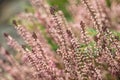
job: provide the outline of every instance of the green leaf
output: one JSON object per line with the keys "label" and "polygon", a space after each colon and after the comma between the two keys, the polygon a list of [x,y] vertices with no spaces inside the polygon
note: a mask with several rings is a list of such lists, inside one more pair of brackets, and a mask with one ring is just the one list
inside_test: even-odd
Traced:
{"label": "green leaf", "polygon": [[109,8],[110,8],[112,3],[111,0],[106,0],[106,3]]}

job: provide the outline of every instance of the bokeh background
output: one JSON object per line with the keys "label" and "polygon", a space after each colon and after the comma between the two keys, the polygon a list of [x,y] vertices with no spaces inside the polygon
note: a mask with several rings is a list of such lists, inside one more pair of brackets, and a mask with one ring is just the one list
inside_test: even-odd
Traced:
{"label": "bokeh background", "polygon": [[[21,39],[17,34],[14,28],[12,22],[11,24],[11,19],[17,15],[19,13],[25,10],[25,8],[29,7],[30,5],[30,3],[26,0],[0,0],[0,45],[4,46],[7,50],[10,49],[10,47],[9,49],[6,45],[6,42],[4,38],[3,33],[7,33],[14,37],[14,38],[20,42],[23,41]],[[12,50],[8,50],[10,51]]]}

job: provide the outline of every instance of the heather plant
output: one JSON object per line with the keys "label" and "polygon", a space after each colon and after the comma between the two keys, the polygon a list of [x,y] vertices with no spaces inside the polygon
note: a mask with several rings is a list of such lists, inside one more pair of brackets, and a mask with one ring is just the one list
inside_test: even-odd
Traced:
{"label": "heather plant", "polygon": [[[98,3],[98,0],[80,0],[82,1],[76,0],[77,1],[72,0],[68,0],[69,4],[67,7],[68,11],[71,13],[73,20],[69,21],[67,21],[64,15],[64,13],[55,6],[49,6],[46,0],[30,0],[31,3],[34,8],[34,13],[29,12],[25,12],[18,14],[18,15],[13,22],[14,26],[18,33],[24,40],[25,44],[21,45],[6,32],[4,35],[8,45],[13,48],[20,57],[18,58],[14,55],[11,54],[1,46],[0,47],[0,55],[4,57],[0,59],[0,79],[3,80],[119,80],[120,78],[120,39],[119,35],[115,35],[120,33],[112,30],[112,29],[119,25],[120,24],[113,19],[114,18],[118,20],[119,20],[119,18],[115,16],[119,16],[119,14],[111,14],[115,12],[119,11],[119,5],[114,0],[112,3],[109,7],[107,7],[104,0],[100,0]],[[93,35],[89,35],[91,29],[94,33]]]}

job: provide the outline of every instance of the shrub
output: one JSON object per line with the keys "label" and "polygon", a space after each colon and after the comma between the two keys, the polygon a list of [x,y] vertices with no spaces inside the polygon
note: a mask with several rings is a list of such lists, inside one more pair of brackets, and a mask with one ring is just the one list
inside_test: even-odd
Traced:
{"label": "shrub", "polygon": [[[107,13],[110,12],[110,8],[106,6],[104,0],[99,1],[95,0],[82,0],[78,4],[74,1],[73,0],[69,0],[69,4],[68,9],[71,13],[73,16],[73,21],[70,22],[66,20],[61,10],[57,10],[57,8],[55,7],[50,7],[45,0],[30,0],[31,4],[33,5],[35,9],[35,13],[23,13],[19,14],[17,20],[13,20],[13,23],[18,33],[24,40],[26,44],[22,45],[21,45],[8,34],[4,32],[4,35],[7,41],[9,46],[10,46],[17,51],[17,53],[21,55],[21,59],[16,60],[15,56],[10,54],[9,52],[4,49],[5,48],[0,47],[1,55],[2,55],[6,58],[0,60],[0,70],[1,68],[0,74],[1,80],[55,80],[115,80],[119,80],[120,72],[120,43],[119,36],[114,35],[111,29],[112,28],[117,24],[112,21],[112,17],[116,15],[110,16],[112,15]],[[58,47],[55,51],[51,49],[51,47],[46,39],[46,38],[52,41],[53,44],[57,44]],[[115,7],[116,4],[113,0],[113,4],[111,4],[111,12],[113,7],[117,9],[119,7]],[[93,36],[89,35],[90,28],[89,30],[90,27],[95,33]],[[44,28],[43,30],[39,32],[39,26],[45,27]],[[32,30],[26,26],[31,26]],[[87,10],[89,14],[85,14],[87,13]],[[28,24],[27,22],[29,22],[29,25]]]}

